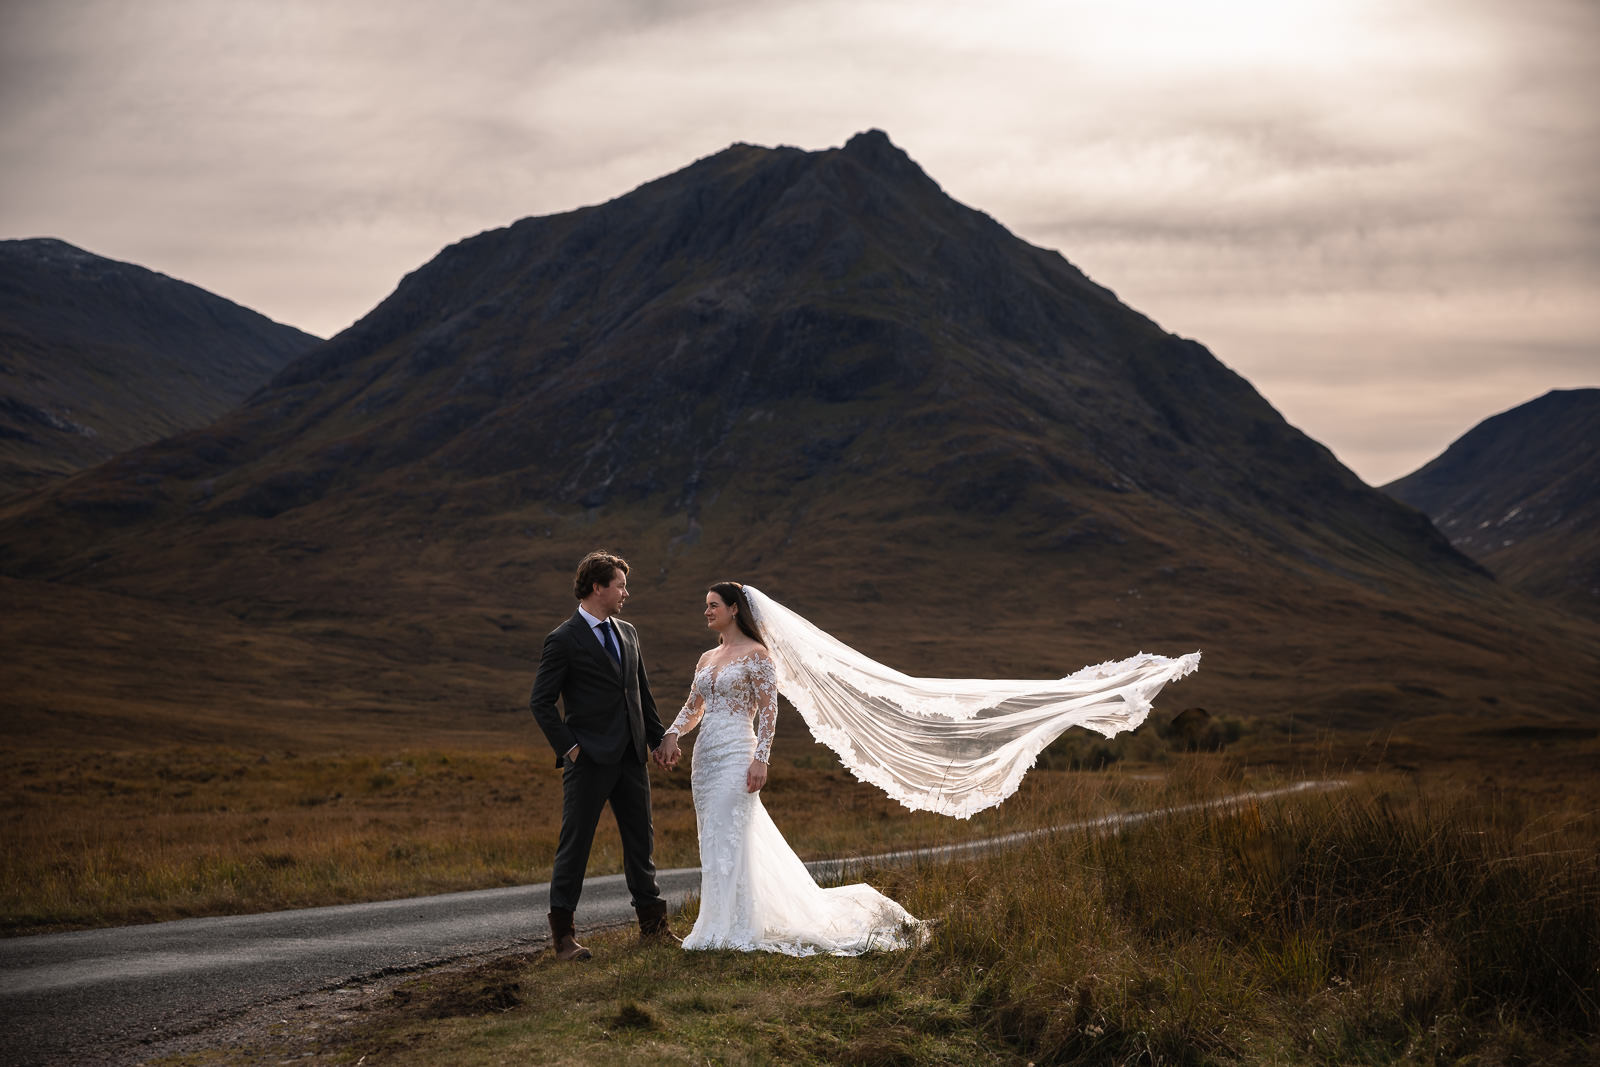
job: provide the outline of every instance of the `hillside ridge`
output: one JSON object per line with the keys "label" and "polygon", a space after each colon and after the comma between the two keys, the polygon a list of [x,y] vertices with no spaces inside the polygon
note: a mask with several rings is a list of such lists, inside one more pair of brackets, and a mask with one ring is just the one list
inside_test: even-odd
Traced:
{"label": "hillside ridge", "polygon": [[1523,591],[1595,618],[1600,618],[1600,388],[1553,390],[1479,423],[1423,467],[1383,487],[1386,492],[1428,514],[1454,545]]}
{"label": "hillside ridge", "polygon": [[55,238],[0,241],[0,495],[42,485],[146,443],[207,424],[227,412],[318,339],[192,285],[139,266],[102,257]]}

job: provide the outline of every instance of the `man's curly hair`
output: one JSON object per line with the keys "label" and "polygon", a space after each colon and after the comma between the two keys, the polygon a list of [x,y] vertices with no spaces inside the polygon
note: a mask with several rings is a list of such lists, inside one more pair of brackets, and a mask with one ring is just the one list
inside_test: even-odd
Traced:
{"label": "man's curly hair", "polygon": [[615,573],[619,570],[624,574],[629,573],[629,565],[624,559],[604,551],[594,551],[585,556],[578,565],[574,583],[575,597],[581,601],[591,594],[596,586],[609,586],[615,578]]}

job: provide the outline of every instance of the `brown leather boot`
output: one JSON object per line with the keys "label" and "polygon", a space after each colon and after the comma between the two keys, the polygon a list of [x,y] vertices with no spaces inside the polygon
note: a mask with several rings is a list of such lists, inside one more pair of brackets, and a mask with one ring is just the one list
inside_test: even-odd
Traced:
{"label": "brown leather boot", "polygon": [[552,947],[558,960],[567,961],[586,961],[592,958],[590,950],[578,943],[574,935],[574,912],[570,910],[552,908],[548,915],[551,929]]}
{"label": "brown leather boot", "polygon": [[673,933],[667,920],[667,907],[665,901],[658,899],[635,908],[639,921],[641,942],[682,943],[680,939]]}

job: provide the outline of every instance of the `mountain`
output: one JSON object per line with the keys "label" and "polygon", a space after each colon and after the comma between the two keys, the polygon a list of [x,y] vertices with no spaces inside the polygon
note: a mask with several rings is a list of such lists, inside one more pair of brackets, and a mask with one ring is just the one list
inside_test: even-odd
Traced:
{"label": "mountain", "polygon": [[1553,390],[1536,399],[1483,421],[1420,469],[1383,487],[1384,491],[1428,514],[1454,545],[1521,590],[1594,618],[1600,618],[1600,389]]}
{"label": "mountain", "polygon": [[[286,366],[269,384],[214,424],[143,447],[0,510],[0,616],[0,636],[32,642],[16,720],[44,730],[66,718],[92,731],[187,700],[194,713],[159,730],[193,730],[231,708],[228,730],[365,731],[427,721],[498,736],[527,726],[522,709],[542,634],[568,612],[571,568],[582,551],[605,544],[636,563],[630,612],[649,636],[646,656],[667,695],[683,684],[704,638],[698,607],[707,580],[744,577],[870,653],[913,673],[1050,675],[1137,651],[1207,650],[1206,666],[1175,699],[1265,720],[1349,726],[1585,708],[1599,667],[1593,650],[1546,662],[1597,633],[1506,592],[1414,510],[1365,485],[1200,345],[1165,332],[1055,253],[1027,245],[986,215],[957,203],[878,130],[823,152],[738,144],[610,202],[482,233],[441,251],[360,322]],[[181,694],[163,682],[167,654],[183,663]],[[66,697],[51,680],[69,669],[83,691]]]}
{"label": "mountain", "polygon": [[233,407],[319,340],[195,287],[140,267],[100,257],[56,239],[0,240],[0,495],[49,481],[162,437],[207,424]]}

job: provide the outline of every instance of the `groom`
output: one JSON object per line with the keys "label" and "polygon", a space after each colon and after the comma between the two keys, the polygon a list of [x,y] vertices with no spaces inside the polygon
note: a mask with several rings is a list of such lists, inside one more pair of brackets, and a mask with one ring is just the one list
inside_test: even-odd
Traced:
{"label": "groom", "polygon": [[[575,940],[573,920],[601,808],[609,802],[620,832],[625,877],[639,921],[642,940],[673,939],[655,876],[647,755],[661,743],[664,732],[649,687],[634,626],[617,619],[627,598],[627,562],[614,555],[596,550],[580,560],[575,579],[576,612],[546,637],[529,707],[557,754],[557,767],[564,767],[562,821],[550,887],[550,922],[553,949],[561,960],[589,960],[593,954]],[[564,714],[557,716],[556,698],[560,697]]]}

